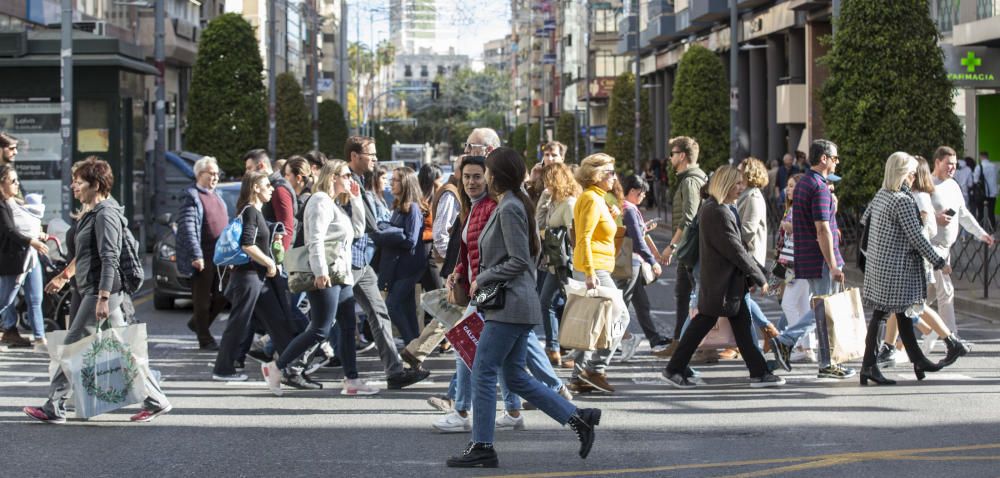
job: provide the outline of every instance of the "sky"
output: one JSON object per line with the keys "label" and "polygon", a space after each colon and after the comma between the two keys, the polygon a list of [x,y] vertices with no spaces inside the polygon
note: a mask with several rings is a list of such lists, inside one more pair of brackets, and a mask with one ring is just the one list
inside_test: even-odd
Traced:
{"label": "sky", "polygon": [[[491,40],[501,38],[510,33],[510,6],[508,1],[500,0],[437,0],[439,15],[438,25],[443,31],[439,32],[442,51],[446,51],[449,46],[455,47],[456,53],[468,55],[473,60],[482,60],[483,44]],[[389,0],[348,0],[348,22],[351,26],[349,30],[350,41],[357,41],[359,32],[362,43],[376,44],[380,41],[389,38]],[[356,14],[360,11],[360,23],[356,23]]]}

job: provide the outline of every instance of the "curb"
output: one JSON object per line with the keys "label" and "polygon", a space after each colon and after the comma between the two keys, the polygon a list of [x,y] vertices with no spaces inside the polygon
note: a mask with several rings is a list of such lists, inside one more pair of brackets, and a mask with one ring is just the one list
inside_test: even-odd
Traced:
{"label": "curb", "polygon": [[[967,315],[973,316],[978,319],[994,324],[1000,324],[1000,303],[994,303],[989,299],[976,298],[965,295],[956,294],[954,301],[954,305],[956,312]],[[858,288],[863,288],[863,281],[864,275],[852,262],[845,265],[844,271],[849,285]]]}

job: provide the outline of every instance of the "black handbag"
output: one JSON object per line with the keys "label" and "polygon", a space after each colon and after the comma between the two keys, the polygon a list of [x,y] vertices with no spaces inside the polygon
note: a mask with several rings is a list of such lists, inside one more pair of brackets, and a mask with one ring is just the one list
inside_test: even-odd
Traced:
{"label": "black handbag", "polygon": [[478,309],[485,310],[493,310],[502,309],[505,304],[505,292],[506,282],[498,282],[488,286],[480,288],[476,291],[472,299]]}

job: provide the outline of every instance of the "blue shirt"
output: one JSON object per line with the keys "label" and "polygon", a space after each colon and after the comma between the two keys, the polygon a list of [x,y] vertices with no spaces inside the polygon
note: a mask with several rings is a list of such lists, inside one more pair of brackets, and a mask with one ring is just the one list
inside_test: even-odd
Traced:
{"label": "blue shirt", "polygon": [[[367,266],[370,262],[374,254],[374,245],[367,233],[363,233],[356,237],[352,245],[352,269],[361,269]],[[371,201],[369,194],[364,185],[364,180],[362,176],[352,172],[353,178],[360,186],[363,201],[367,206]],[[364,211],[352,211],[351,205],[347,204],[344,208],[348,215],[351,216],[356,213],[364,214]],[[366,225],[366,228],[376,226],[374,225]]]}

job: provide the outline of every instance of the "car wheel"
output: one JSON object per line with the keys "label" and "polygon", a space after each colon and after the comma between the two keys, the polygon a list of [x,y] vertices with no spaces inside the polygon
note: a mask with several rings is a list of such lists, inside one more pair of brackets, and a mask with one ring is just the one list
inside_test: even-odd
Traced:
{"label": "car wheel", "polygon": [[174,308],[174,298],[154,293],[153,301],[155,310],[170,310]]}

